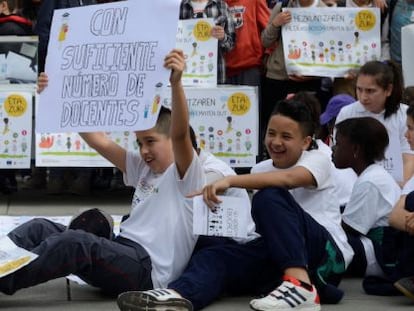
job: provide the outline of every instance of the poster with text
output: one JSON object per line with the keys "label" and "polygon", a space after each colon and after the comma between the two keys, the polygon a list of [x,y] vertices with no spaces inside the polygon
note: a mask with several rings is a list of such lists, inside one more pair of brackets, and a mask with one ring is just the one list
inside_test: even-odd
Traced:
{"label": "poster with text", "polygon": [[[72,132],[66,133],[48,133],[36,134],[35,148],[36,152],[36,166],[45,167],[112,167],[113,165],[94,150],[88,146],[86,142],[82,139],[78,133]],[[132,150],[138,152],[138,146],[134,132],[125,131],[121,132],[106,133],[112,140],[127,150]]]}
{"label": "poster with text", "polygon": [[179,0],[153,0],[149,1],[124,1],[66,9],[55,10],[52,23],[45,71],[50,75],[48,87],[41,93],[39,107],[36,117],[36,132],[43,133],[144,130],[154,126],[159,112],[161,90],[168,82],[170,72],[163,67],[164,58],[175,46],[179,7]]}
{"label": "poster with text", "polygon": [[284,51],[286,68],[288,73],[309,76],[343,77],[349,70],[356,69],[368,61],[380,59],[381,50],[380,29],[381,23],[380,12],[378,8],[291,8],[283,10],[289,10],[292,15],[292,21],[282,27],[283,47]]}
{"label": "poster with text", "polygon": [[214,19],[209,18],[200,19],[180,20],[178,26],[176,47],[184,51],[186,62],[186,66],[182,80],[184,86],[204,86],[208,87],[217,85],[217,62],[218,40],[211,36],[211,31],[214,26]]}
{"label": "poster with text", "polygon": [[[190,122],[196,134],[198,142],[198,146],[202,149],[212,153],[228,164],[233,167],[250,167],[256,164],[256,156],[258,152],[258,97],[256,88],[247,86],[221,86],[214,88],[206,88],[186,87],[185,91],[189,109],[190,117]],[[171,107],[171,96],[167,89],[165,91],[163,105]]]}
{"label": "poster with text", "polygon": [[31,154],[32,130],[32,106],[34,87],[31,93],[29,89],[19,88],[7,90],[0,89],[0,169],[30,168]]}

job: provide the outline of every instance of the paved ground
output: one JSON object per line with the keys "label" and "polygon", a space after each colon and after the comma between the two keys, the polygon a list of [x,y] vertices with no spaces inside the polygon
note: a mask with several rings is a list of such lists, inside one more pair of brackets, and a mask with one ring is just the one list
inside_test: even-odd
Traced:
{"label": "paved ground", "polygon": [[[129,202],[131,195],[129,191],[98,193],[85,197],[66,195],[48,195],[41,191],[26,190],[18,192],[10,196],[0,196],[0,215],[40,215],[53,216],[72,215],[86,208],[99,207],[112,214],[125,214],[129,209]],[[28,289],[21,290],[11,297],[0,294],[0,309],[17,311],[24,310],[59,310],[72,311],[95,310],[99,311],[118,310],[114,299],[102,296],[98,290],[88,286],[81,286],[71,282],[70,289],[71,300],[68,302],[68,289],[66,283],[66,279],[62,278]],[[346,295],[341,303],[337,305],[325,305],[322,309],[326,311],[343,311],[347,310],[358,311],[412,310],[414,303],[404,297],[381,297],[364,295],[358,279],[345,279],[340,286],[345,290]],[[208,311],[237,311],[250,310],[248,306],[249,297],[242,297],[238,298],[224,298],[204,310]]]}

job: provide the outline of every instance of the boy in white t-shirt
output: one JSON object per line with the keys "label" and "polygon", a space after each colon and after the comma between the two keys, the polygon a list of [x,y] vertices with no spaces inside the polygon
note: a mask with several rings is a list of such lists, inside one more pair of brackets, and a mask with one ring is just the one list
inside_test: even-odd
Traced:
{"label": "boy in white t-shirt", "polygon": [[[224,163],[214,158],[198,157],[190,136],[187,105],[181,81],[181,77],[185,64],[182,51],[174,50],[165,57],[165,67],[172,70],[170,78],[172,94],[172,111],[162,108],[155,127],[150,129],[136,132],[137,141],[140,147],[140,155],[129,152],[106,137],[104,133],[85,133],[81,134],[87,143],[110,161],[124,173],[125,183],[136,188],[133,198],[130,216],[121,225],[121,232],[113,241],[81,230],[68,230],[63,226],[44,219],[36,219],[21,226],[8,235],[16,244],[39,255],[35,261],[0,280],[0,291],[7,294],[12,294],[19,289],[31,286],[59,277],[75,274],[91,285],[100,288],[108,294],[115,295],[125,291],[165,286],[181,274],[191,255],[197,239],[192,230],[192,199],[185,198],[187,194],[195,191],[205,184],[207,174],[216,173],[220,176],[234,174],[229,168],[223,169]],[[43,73],[39,79],[39,89],[44,88],[47,84],[47,76]],[[247,193],[240,193],[247,198]]]}

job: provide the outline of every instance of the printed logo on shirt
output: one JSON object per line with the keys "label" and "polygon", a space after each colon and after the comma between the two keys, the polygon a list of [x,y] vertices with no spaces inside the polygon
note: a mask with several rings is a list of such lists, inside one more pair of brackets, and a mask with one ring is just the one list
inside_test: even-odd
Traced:
{"label": "printed logo on shirt", "polygon": [[232,16],[235,23],[235,28],[237,29],[243,26],[244,22],[244,15],[246,8],[243,6],[232,6],[234,7],[229,7],[229,10]]}
{"label": "printed logo on shirt", "polygon": [[158,188],[153,185],[142,180],[140,181],[139,181],[133,196],[133,204],[136,205],[138,204],[147,198],[150,194],[154,193],[158,193]]}

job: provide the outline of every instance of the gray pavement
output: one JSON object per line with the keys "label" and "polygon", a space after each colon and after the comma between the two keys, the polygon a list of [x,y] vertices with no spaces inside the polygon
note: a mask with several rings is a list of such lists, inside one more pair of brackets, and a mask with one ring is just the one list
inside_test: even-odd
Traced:
{"label": "gray pavement", "polygon": [[[23,190],[9,196],[0,195],[0,215],[31,215],[54,216],[72,215],[90,207],[99,207],[111,214],[124,214],[129,212],[131,191],[105,192],[96,192],[86,197],[67,195],[47,195],[44,191],[34,190]],[[66,278],[62,278],[27,289],[23,289],[12,296],[0,295],[0,310],[11,310],[15,311],[26,310],[59,310],[72,311],[95,310],[99,311],[118,310],[114,298],[106,297],[101,294],[99,290],[89,286],[82,286],[70,281],[70,294],[71,300],[68,300],[68,290]],[[365,295],[362,290],[360,280],[347,278],[342,282],[340,287],[345,291],[345,296],[339,305],[324,305],[321,310],[328,311],[343,311],[347,310],[360,311],[411,310],[414,306],[414,302],[404,297],[382,297]],[[247,303],[251,297],[224,297],[204,310],[209,311],[237,311],[250,310]]]}

